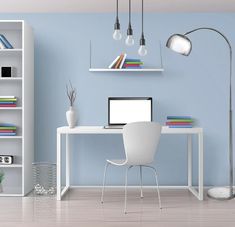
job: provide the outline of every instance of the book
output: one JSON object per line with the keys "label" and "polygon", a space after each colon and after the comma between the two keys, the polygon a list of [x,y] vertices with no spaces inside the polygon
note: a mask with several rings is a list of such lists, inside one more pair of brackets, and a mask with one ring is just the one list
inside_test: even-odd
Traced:
{"label": "book", "polygon": [[167,118],[168,120],[173,119],[192,119],[192,117],[188,116],[167,116]]}
{"label": "book", "polygon": [[16,104],[0,104],[0,107],[16,107]]}
{"label": "book", "polygon": [[7,129],[16,130],[16,127],[0,127],[0,131],[2,129]]}
{"label": "book", "polygon": [[127,54],[125,53],[119,67],[120,69],[123,68],[123,67]]}
{"label": "book", "polygon": [[10,43],[6,38],[4,35],[0,34],[0,41],[4,44],[6,48],[11,49],[13,49],[13,47]]}
{"label": "book", "polygon": [[108,67],[109,69],[113,68],[113,67],[116,63],[120,56],[120,55],[116,57],[113,61]]}
{"label": "book", "polygon": [[15,98],[15,96],[0,96],[0,99],[8,98],[12,99],[10,98]]}
{"label": "book", "polygon": [[0,133],[14,133],[16,131],[14,130],[0,130]]}
{"label": "book", "polygon": [[192,124],[193,120],[194,119],[173,119],[167,122],[191,122]]}
{"label": "book", "polygon": [[125,55],[121,54],[117,62],[114,67],[116,69],[118,69],[124,56]]}
{"label": "book", "polygon": [[0,41],[0,49],[6,49],[5,45],[1,42],[3,41]]}
{"label": "book", "polygon": [[15,98],[0,98],[0,101],[17,101],[17,99]]}
{"label": "book", "polygon": [[192,128],[192,125],[170,125],[172,126],[167,126],[170,128]]}
{"label": "book", "polygon": [[131,64],[139,65],[143,65],[143,62],[137,62],[133,61],[133,62],[126,61],[125,64],[130,65],[128,64],[133,65]]}
{"label": "book", "polygon": [[124,67],[140,67],[142,65],[136,64],[126,64],[125,62]]}
{"label": "book", "polygon": [[15,136],[16,135],[15,131],[14,133],[1,133],[0,131],[0,136]]}
{"label": "book", "polygon": [[132,59],[126,58],[126,61],[129,62],[141,62],[141,60],[139,59]]}
{"label": "book", "polygon": [[193,123],[191,122],[166,122],[166,125],[190,125]]}

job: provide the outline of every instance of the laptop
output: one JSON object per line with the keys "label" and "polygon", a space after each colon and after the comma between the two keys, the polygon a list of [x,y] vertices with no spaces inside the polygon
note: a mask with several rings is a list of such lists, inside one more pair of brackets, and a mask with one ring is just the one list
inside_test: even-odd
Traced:
{"label": "laptop", "polygon": [[110,129],[116,129],[123,128],[124,125],[128,123],[134,122],[145,121],[152,121],[152,98],[150,97],[109,97],[108,100],[108,125],[103,128]]}

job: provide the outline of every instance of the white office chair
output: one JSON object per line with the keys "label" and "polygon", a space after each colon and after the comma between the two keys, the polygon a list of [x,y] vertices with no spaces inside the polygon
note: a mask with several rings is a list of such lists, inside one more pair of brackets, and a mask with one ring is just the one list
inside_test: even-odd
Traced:
{"label": "white office chair", "polygon": [[107,160],[104,171],[103,184],[101,199],[102,204],[103,202],[104,192],[105,188],[106,176],[107,167],[111,164],[117,166],[126,166],[125,187],[125,196],[124,213],[126,213],[127,193],[128,170],[134,166],[139,166],[140,168],[141,197],[143,199],[142,180],[142,167],[146,167],[150,168],[154,171],[156,179],[157,188],[160,210],[161,208],[161,202],[158,181],[156,169],[152,166],[148,166],[153,162],[158,145],[161,133],[161,126],[159,123],[151,122],[133,122],[135,123],[130,123],[124,126],[123,131],[123,137],[126,159],[124,160]]}

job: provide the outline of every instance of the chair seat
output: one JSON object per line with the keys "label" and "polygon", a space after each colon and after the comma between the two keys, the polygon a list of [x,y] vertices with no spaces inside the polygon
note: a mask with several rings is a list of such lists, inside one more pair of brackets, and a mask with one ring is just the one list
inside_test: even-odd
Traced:
{"label": "chair seat", "polygon": [[121,166],[126,164],[126,160],[124,159],[119,159],[121,160],[115,159],[113,160],[106,160],[107,162],[113,165]]}

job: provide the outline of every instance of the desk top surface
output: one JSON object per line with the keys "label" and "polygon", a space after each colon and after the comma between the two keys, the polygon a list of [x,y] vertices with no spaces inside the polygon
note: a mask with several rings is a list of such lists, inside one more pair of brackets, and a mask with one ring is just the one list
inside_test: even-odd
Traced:
{"label": "desk top surface", "polygon": [[[124,129],[105,129],[104,126],[78,126],[74,128],[69,128],[68,126],[65,126],[57,128],[57,133],[62,134],[122,134],[123,130]],[[204,129],[196,127],[194,128],[170,128],[167,126],[163,126],[162,129],[162,134],[195,134],[202,133]]]}

